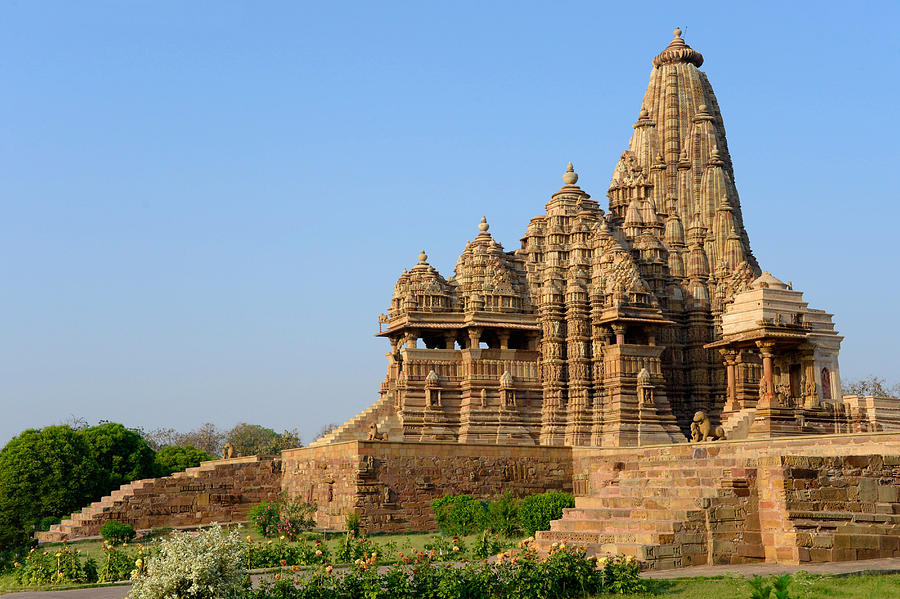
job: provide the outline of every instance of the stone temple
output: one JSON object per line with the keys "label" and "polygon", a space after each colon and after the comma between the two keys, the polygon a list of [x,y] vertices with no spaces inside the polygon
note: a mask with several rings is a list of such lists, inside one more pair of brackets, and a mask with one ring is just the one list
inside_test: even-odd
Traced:
{"label": "stone temple", "polygon": [[703,411],[728,439],[869,429],[874,414],[842,403],[838,358],[840,340],[827,313],[807,307],[800,293],[759,268],[745,229],[722,117],[712,86],[702,71],[703,56],[685,43],[677,29],[672,43],[653,59],[650,80],[629,145],[612,171],[606,211],[580,187],[571,162],[563,177],[563,184],[528,225],[518,250],[506,251],[491,235],[483,217],[474,240],[466,243],[452,276],[445,278],[420,253],[418,263],[399,277],[379,334],[391,341],[387,375],[377,405],[318,444],[365,438],[373,424],[392,440],[568,446],[626,446],[687,441],[695,412]]}
{"label": "stone temple", "polygon": [[421,531],[435,528],[430,501],[450,492],[490,498],[509,490],[518,495],[555,489],[574,492],[577,504],[537,537],[543,548],[560,539],[585,545],[590,552],[634,554],[650,568],[755,562],[802,563],[900,556],[900,402],[894,398],[842,396],[838,358],[841,340],[827,312],[809,307],[801,293],[761,268],[752,252],[742,213],[720,107],[702,67],[704,57],[685,43],[678,28],[670,44],[653,59],[649,83],[628,146],[612,169],[606,209],[581,188],[573,165],[563,173],[563,185],[526,227],[519,249],[507,252],[492,236],[484,217],[473,240],[466,243],[451,277],[441,275],[421,252],[418,262],[399,276],[377,334],[389,342],[387,373],[375,404],[324,438],[278,455],[222,459],[164,478],[132,482],[38,536],[45,541],[96,535],[108,519],[130,522],[140,529],[246,520],[250,505],[281,493],[316,504],[318,526],[341,530],[347,515],[357,513],[368,531]]}

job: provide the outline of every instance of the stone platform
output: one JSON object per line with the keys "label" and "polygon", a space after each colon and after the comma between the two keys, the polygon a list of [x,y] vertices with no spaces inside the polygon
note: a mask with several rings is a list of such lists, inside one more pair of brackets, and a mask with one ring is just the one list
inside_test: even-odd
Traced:
{"label": "stone platform", "polygon": [[217,522],[221,523],[245,521],[250,507],[259,502],[272,500],[280,493],[281,481],[280,460],[276,457],[250,456],[204,462],[199,466],[166,477],[133,481],[69,517],[45,532],[38,532],[36,536],[40,542],[52,542],[99,536],[102,525],[112,520],[133,525],[136,530],[149,530],[155,528],[186,528]]}
{"label": "stone platform", "polygon": [[136,528],[185,527],[215,521],[222,523],[244,520],[250,504],[275,497],[279,492],[317,504],[316,522],[320,528],[342,531],[347,514],[358,513],[367,532],[434,531],[431,501],[446,494],[464,493],[489,500],[508,490],[519,496],[550,490],[574,491],[577,504],[538,536],[538,545],[546,551],[554,541],[584,544],[592,554],[629,554],[656,570],[702,565],[762,563],[795,564],[900,557],[900,433],[858,433],[621,448],[596,448],[359,441],[287,450],[280,457],[253,457],[211,462],[167,478],[133,482],[38,537],[44,542],[97,535],[102,524],[110,519],[133,523]]}
{"label": "stone platform", "polygon": [[552,523],[551,530],[537,533],[539,547],[546,550],[559,541],[585,545],[592,554],[633,554],[653,570],[708,564],[738,564],[758,562],[797,564],[900,556],[900,505],[897,485],[900,481],[900,433],[874,433],[673,445],[615,449],[573,449],[576,507],[565,511],[563,518]]}

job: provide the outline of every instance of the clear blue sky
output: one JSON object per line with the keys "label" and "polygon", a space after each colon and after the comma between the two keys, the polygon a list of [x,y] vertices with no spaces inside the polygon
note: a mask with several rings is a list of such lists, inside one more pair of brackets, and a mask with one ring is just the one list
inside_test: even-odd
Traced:
{"label": "clear blue sky", "polygon": [[497,240],[514,250],[530,218],[542,212],[568,161],[574,161],[583,187],[606,206],[605,193],[617,157],[626,147],[650,73],[650,61],[682,26],[685,40],[700,52],[722,108],[751,244],[763,267],[802,290],[812,306],[831,311],[845,339],[841,359],[844,379],[876,374],[899,381],[897,296],[898,142],[897,100],[900,95],[900,4],[871,1],[849,9],[844,2],[710,3],[344,2],[0,2],[0,6],[0,109],[4,125],[0,143],[0,399],[0,444],[21,430],[75,417],[120,421],[129,426],[191,428],[209,420],[225,428],[244,420],[279,429],[298,427],[307,441],[327,422],[343,422],[373,402],[385,369],[386,342],[372,337],[400,271],[413,265],[421,248],[447,277],[484,213]]}

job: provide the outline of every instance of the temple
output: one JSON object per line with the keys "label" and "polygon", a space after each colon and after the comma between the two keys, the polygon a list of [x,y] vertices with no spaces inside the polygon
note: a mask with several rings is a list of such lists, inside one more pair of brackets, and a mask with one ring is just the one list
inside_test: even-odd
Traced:
{"label": "temple", "polygon": [[305,447],[270,455],[218,460],[164,478],[132,482],[37,536],[49,542],[96,535],[111,518],[143,529],[245,520],[252,503],[281,494],[313,504],[318,527],[343,530],[348,515],[357,514],[364,530],[388,532],[435,530],[431,501],[451,493],[489,499],[508,492],[518,496],[555,489],[574,493],[575,505],[535,537],[541,551],[560,541],[582,544],[594,555],[635,555],[646,568],[673,568],[698,564],[807,563],[900,556],[900,402],[896,398],[842,396],[838,358],[841,341],[828,312],[809,307],[801,292],[759,267],[745,229],[721,112],[698,53],[687,45],[677,28],[674,39],[652,62],[650,81],[628,147],[612,170],[606,210],[581,187],[573,165],[564,170],[562,187],[550,195],[543,213],[530,221],[517,249],[508,252],[492,237],[487,219],[482,217],[473,240],[465,244],[452,276],[446,277],[429,264],[426,253],[397,279],[387,312],[378,318],[379,334],[389,342],[387,373],[375,403],[341,427]]}
{"label": "temple", "polygon": [[704,57],[685,43],[678,28],[672,41],[652,62],[650,79],[628,147],[613,168],[606,211],[582,187],[571,162],[563,176],[563,186],[549,197],[544,213],[531,219],[518,249],[507,251],[490,235],[487,219],[482,217],[475,239],[466,243],[452,276],[446,278],[428,263],[425,252],[396,282],[388,311],[379,318],[380,336],[389,340],[388,371],[375,406],[315,444],[364,439],[371,429],[393,440],[568,446],[627,446],[687,441],[695,413],[701,412],[730,439],[801,434],[883,430],[874,410],[842,400],[838,359],[840,340],[827,313],[808,308],[800,293],[761,269],[750,248],[719,104],[701,65]]}

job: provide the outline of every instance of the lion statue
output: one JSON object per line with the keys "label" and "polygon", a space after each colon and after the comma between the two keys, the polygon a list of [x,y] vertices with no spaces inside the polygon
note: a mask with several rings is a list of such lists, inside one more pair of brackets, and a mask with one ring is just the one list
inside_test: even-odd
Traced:
{"label": "lion statue", "polygon": [[378,432],[377,424],[372,423],[369,428],[367,439],[369,441],[387,441],[387,434]]}
{"label": "lion statue", "polygon": [[723,427],[719,426],[713,428],[712,424],[705,413],[701,411],[697,411],[694,416],[691,425],[691,440],[694,442],[699,442],[715,440],[725,440],[725,435]]}
{"label": "lion statue", "polygon": [[226,442],[223,449],[222,454],[223,459],[229,459],[235,457],[235,451],[234,447],[231,442]]}

